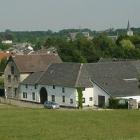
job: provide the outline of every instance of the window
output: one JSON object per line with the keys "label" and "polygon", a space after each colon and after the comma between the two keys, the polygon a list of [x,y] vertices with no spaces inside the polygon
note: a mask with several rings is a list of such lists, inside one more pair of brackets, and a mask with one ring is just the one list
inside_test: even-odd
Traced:
{"label": "window", "polygon": [[11,75],[8,75],[8,82],[11,82]]}
{"label": "window", "polygon": [[82,88],[82,91],[85,91],[85,88]]}
{"label": "window", "polygon": [[82,103],[85,103],[85,98],[82,98]]}
{"label": "window", "polygon": [[55,102],[55,95],[52,95],[52,102]]}
{"label": "window", "polygon": [[53,89],[55,89],[55,85],[53,85]]}
{"label": "window", "polygon": [[35,93],[33,91],[32,96],[32,100],[35,100]]}
{"label": "window", "polygon": [[14,81],[17,82],[18,80],[18,76],[16,74],[14,77]]}
{"label": "window", "polygon": [[65,96],[62,96],[62,102],[65,103]]}
{"label": "window", "polygon": [[23,92],[23,98],[27,98],[27,93],[25,92]]}
{"label": "window", "polygon": [[89,101],[93,101],[93,98],[91,97],[90,96]]}
{"label": "window", "polygon": [[11,74],[14,74],[14,66],[11,66]]}
{"label": "window", "polygon": [[37,84],[35,84],[35,89],[37,89]]}
{"label": "window", "polygon": [[17,88],[14,89],[15,96],[17,96]]}
{"label": "window", "polygon": [[28,88],[28,85],[26,83],[25,87]]}
{"label": "window", "polygon": [[65,88],[63,86],[62,91],[62,93],[65,93]]}
{"label": "window", "polygon": [[73,104],[73,99],[70,99],[70,104]]}
{"label": "window", "polygon": [[10,87],[8,87],[8,93],[11,93],[12,92],[12,88]]}

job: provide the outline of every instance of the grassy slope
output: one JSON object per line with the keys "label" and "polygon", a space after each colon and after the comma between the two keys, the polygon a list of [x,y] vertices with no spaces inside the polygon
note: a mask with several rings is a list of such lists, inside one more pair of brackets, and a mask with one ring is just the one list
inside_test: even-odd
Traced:
{"label": "grassy slope", "polygon": [[140,111],[130,111],[124,110],[108,111],[70,111],[51,110],[41,109],[29,109],[13,107],[2,105],[0,105],[0,140],[140,140]]}

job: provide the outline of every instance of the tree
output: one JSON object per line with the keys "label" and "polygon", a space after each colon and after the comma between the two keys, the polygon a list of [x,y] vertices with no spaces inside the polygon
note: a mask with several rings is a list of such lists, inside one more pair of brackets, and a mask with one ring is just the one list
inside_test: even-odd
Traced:
{"label": "tree", "polygon": [[11,46],[7,44],[4,44],[0,43],[0,50],[8,50]]}
{"label": "tree", "polygon": [[4,72],[5,66],[6,68],[7,59],[5,58],[1,60],[0,65],[0,72]]}
{"label": "tree", "polygon": [[128,50],[135,49],[135,47],[130,40],[125,40],[125,39],[121,41],[120,44],[121,45],[123,49]]}
{"label": "tree", "polygon": [[112,57],[113,52],[114,50],[117,46],[113,40],[109,38],[104,34],[100,34],[100,35],[96,37],[93,39],[93,43],[97,50],[101,52],[100,54],[101,56],[99,57]]}
{"label": "tree", "polygon": [[45,44],[44,44],[46,48],[48,48],[54,45],[54,41],[52,37],[51,39],[50,37],[46,39]]}
{"label": "tree", "polygon": [[35,52],[36,50],[40,50],[41,48],[41,43],[39,42],[37,42],[34,47]]}
{"label": "tree", "polygon": [[78,108],[80,109],[81,108],[82,110],[83,106],[83,100],[82,102],[83,98],[82,88],[77,88],[78,96]]}

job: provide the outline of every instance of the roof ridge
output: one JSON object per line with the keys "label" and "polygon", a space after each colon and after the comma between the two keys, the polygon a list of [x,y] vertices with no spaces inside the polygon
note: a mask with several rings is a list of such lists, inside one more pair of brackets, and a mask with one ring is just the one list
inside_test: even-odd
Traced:
{"label": "roof ridge", "polygon": [[[45,71],[40,71],[41,73],[39,77],[35,82],[36,85],[37,83],[38,85],[39,81],[43,75]],[[36,73],[36,72],[35,71],[35,73]]]}
{"label": "roof ridge", "polygon": [[77,86],[81,73],[81,71],[83,67],[83,63],[81,63],[80,66],[79,70],[75,84],[75,88]]}
{"label": "roof ridge", "polygon": [[47,68],[45,69],[47,70],[41,71],[42,73],[38,79],[37,81],[36,79],[36,83],[40,83],[39,82],[42,77],[47,71],[51,64],[49,64]]}

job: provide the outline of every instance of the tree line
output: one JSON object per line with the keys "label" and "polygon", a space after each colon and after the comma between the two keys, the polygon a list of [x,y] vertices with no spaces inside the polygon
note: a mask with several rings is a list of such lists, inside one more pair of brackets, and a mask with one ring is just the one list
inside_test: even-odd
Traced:
{"label": "tree line", "polygon": [[48,47],[55,46],[57,49],[59,54],[64,62],[77,62],[86,63],[86,62],[90,63],[98,61],[101,58],[109,58],[128,59],[140,59],[140,36],[138,35],[137,35],[130,37],[126,35],[123,35],[119,36],[117,40],[113,40],[110,38],[105,34],[101,34],[97,36],[90,40],[84,37],[79,37],[74,40],[67,41],[66,39],[62,38],[48,38],[45,43],[45,46]]}

